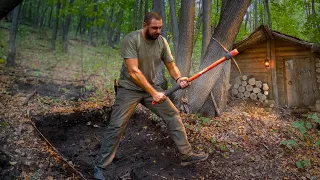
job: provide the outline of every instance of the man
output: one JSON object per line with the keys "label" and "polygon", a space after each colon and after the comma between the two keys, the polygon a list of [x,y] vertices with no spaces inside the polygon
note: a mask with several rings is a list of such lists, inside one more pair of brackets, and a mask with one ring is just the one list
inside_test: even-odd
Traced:
{"label": "man", "polygon": [[[172,138],[181,154],[182,165],[186,165],[204,160],[208,158],[208,154],[194,154],[188,141],[184,126],[178,111],[170,100],[165,95],[163,91],[160,87],[155,85],[155,77],[156,69],[162,61],[163,61],[171,76],[183,89],[189,85],[188,77],[181,77],[180,71],[175,64],[168,44],[165,38],[161,36],[162,18],[157,12],[150,12],[145,15],[143,29],[135,31],[130,33],[123,39],[120,53],[124,61],[121,72],[117,94],[109,124],[104,136],[99,156],[94,169],[94,175],[96,179],[104,179],[102,169],[111,163],[115,155],[122,135],[128,122],[136,107],[140,103],[150,109],[163,119],[168,126]],[[152,101],[156,101],[157,105],[152,105]]]}

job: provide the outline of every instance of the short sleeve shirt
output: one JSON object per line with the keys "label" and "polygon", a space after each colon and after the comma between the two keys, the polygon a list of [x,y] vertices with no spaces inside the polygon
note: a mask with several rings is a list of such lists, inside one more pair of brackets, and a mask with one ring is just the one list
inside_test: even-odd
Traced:
{"label": "short sleeve shirt", "polygon": [[[167,41],[164,37],[160,35],[157,39],[151,42],[145,40],[142,35],[142,30],[138,30],[128,34],[123,40],[121,47],[120,54],[123,59],[134,58],[138,59],[138,67],[152,86],[155,86],[155,78],[156,70],[159,66],[161,62],[167,63],[168,62],[172,62],[173,58]],[[119,85],[127,89],[143,91],[143,89],[134,83],[128,72],[128,70],[124,62],[123,63],[120,76]]]}

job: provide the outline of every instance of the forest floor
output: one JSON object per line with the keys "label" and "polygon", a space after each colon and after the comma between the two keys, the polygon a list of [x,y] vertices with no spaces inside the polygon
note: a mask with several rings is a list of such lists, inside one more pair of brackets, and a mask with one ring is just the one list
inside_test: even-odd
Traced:
{"label": "forest floor", "polygon": [[[49,32],[39,32],[28,26],[20,26],[18,45],[17,63],[19,66],[5,73],[4,63],[5,55],[8,50],[5,41],[8,37],[8,32],[0,32],[0,46],[2,39],[4,47],[0,49],[0,179],[84,179],[92,179],[93,168],[92,164],[98,153],[102,136],[108,121],[114,99],[112,88],[113,79],[118,76],[121,61],[116,50],[111,50],[105,47],[88,47],[76,39],[71,40],[68,54],[62,54],[58,50],[52,53],[49,49]],[[226,110],[220,117],[212,118],[201,117],[197,114],[181,114],[191,144],[195,152],[206,152],[210,154],[208,160],[191,166],[184,167],[180,166],[179,155],[170,137],[165,123],[151,112],[142,106],[138,106],[127,127],[113,163],[104,172],[107,179],[246,179],[320,179],[320,140],[319,124],[320,120],[317,113],[311,112],[304,114],[297,113],[293,114],[287,109],[274,109],[269,112],[264,111],[263,105],[257,102],[236,100],[229,102]]]}
{"label": "forest floor", "polygon": [[[106,179],[320,179],[320,152],[313,142],[318,139],[320,135],[315,123],[303,136],[300,131],[292,126],[293,121],[300,119],[306,122],[311,119],[299,114],[292,115],[282,109],[265,112],[261,104],[256,102],[235,100],[229,103],[227,109],[219,118],[207,118],[194,114],[181,114],[185,125],[190,142],[196,152],[206,152],[211,153],[207,161],[186,167],[180,165],[179,155],[168,133],[166,126],[163,121],[142,106],[137,108],[127,127],[114,161],[105,171]],[[12,73],[6,76],[2,70],[0,78],[0,119],[1,123],[0,132],[0,179],[49,179],[77,179],[83,177],[87,179],[92,179],[92,164],[99,150],[102,135],[108,122],[114,97],[113,92],[106,92],[105,96],[97,96],[94,91],[83,91],[84,87],[71,83],[60,83],[49,80],[41,80],[30,77],[17,77],[20,73]],[[287,140],[293,140],[297,143],[282,143]]]}

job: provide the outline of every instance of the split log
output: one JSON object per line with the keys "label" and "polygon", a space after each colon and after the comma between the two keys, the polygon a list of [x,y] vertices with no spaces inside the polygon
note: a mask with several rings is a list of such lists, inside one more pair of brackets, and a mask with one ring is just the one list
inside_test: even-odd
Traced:
{"label": "split log", "polygon": [[237,95],[238,98],[243,98],[244,96],[245,95],[241,92],[240,91]]}
{"label": "split log", "polygon": [[239,88],[239,84],[234,84],[233,87],[234,88],[236,89]]}
{"label": "split log", "polygon": [[260,93],[257,93],[257,96],[260,100],[262,97],[262,93],[258,92]]}
{"label": "split log", "polygon": [[260,81],[256,81],[255,85],[256,85],[257,88],[262,88],[262,82]]}
{"label": "split log", "polygon": [[255,85],[256,81],[255,78],[250,78],[248,81],[249,84],[251,85]]}
{"label": "split log", "polygon": [[264,102],[264,100],[260,98],[259,99],[260,102]]}
{"label": "split log", "polygon": [[320,68],[316,68],[316,72],[319,73],[320,73]]}
{"label": "split log", "polygon": [[236,96],[239,92],[238,91],[237,89],[232,89],[231,93],[232,91],[232,95]]}
{"label": "split log", "polygon": [[253,92],[256,93],[260,93],[261,91],[261,89],[257,87],[255,87],[254,89],[253,87]]}
{"label": "split log", "polygon": [[317,79],[320,79],[320,75],[316,75]]}
{"label": "split log", "polygon": [[246,88],[247,91],[251,92],[253,90],[253,86],[251,85],[247,85]]}
{"label": "split log", "polygon": [[264,91],[264,95],[268,96],[269,92],[270,91]]}
{"label": "split log", "polygon": [[242,93],[245,92],[245,87],[241,86],[238,88],[238,91]]}
{"label": "split log", "polygon": [[241,85],[245,87],[245,85],[246,87],[248,83],[246,82],[248,81],[242,81]]}
{"label": "split log", "polygon": [[265,83],[263,83],[263,90],[265,91],[269,90],[269,86]]}
{"label": "split log", "polygon": [[257,100],[257,96],[256,93],[252,93],[251,92],[250,97],[252,100]]}
{"label": "split log", "polygon": [[243,75],[242,78],[243,81],[245,81],[249,78],[248,77],[247,75]]}
{"label": "split log", "polygon": [[266,95],[262,94],[261,97],[262,100],[266,100],[267,99]]}
{"label": "split log", "polygon": [[249,91],[245,91],[244,94],[244,96],[248,98],[249,96],[250,98],[251,93]]}
{"label": "split log", "polygon": [[320,58],[317,58],[315,59],[317,63],[320,63]]}
{"label": "split log", "polygon": [[316,67],[319,68],[320,66],[320,62],[318,62],[317,64],[316,62]]}

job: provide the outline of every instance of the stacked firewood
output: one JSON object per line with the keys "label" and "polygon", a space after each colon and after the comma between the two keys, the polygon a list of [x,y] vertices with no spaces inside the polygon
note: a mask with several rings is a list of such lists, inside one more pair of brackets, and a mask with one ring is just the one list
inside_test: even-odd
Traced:
{"label": "stacked firewood", "polygon": [[267,97],[269,93],[269,87],[267,83],[264,83],[261,81],[256,80],[254,77],[245,75],[241,75],[243,76],[237,76],[234,81],[231,91],[232,96],[237,98],[245,100],[250,99],[257,101],[264,102],[268,101],[267,98]]}

